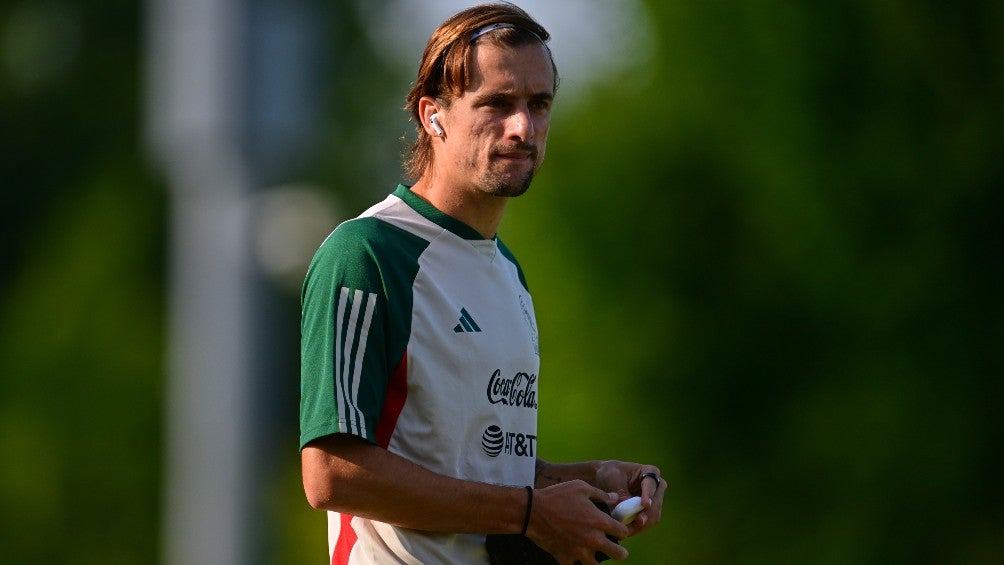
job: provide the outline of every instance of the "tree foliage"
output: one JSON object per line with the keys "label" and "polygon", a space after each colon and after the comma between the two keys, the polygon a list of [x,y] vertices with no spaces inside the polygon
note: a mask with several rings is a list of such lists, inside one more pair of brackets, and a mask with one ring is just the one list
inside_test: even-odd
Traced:
{"label": "tree foliage", "polygon": [[[541,454],[547,459],[622,458],[656,462],[670,482],[664,522],[655,532],[624,542],[638,563],[995,563],[1004,558],[1001,386],[1004,315],[1001,300],[1004,236],[1000,148],[1004,9],[992,2],[646,2],[656,49],[565,108],[559,93],[546,164],[529,195],[511,204],[501,235],[521,259],[534,294],[542,335]],[[142,7],[134,2],[16,4],[0,9],[0,105],[5,247],[0,300],[0,543],[11,562],[146,563],[159,557],[167,197],[141,143]],[[351,10],[331,12],[339,36],[331,46],[330,135],[296,174],[331,188],[348,211],[358,212],[399,168],[359,154],[396,158],[402,144],[377,155],[372,127],[403,134],[401,123],[375,116],[374,101],[388,101],[379,115],[394,115],[402,102],[386,93],[408,81],[371,51]],[[314,562],[324,557],[324,518],[306,507],[300,488],[294,438],[275,458],[289,462],[267,498],[276,523],[275,563]],[[295,316],[295,296],[283,304]]]}

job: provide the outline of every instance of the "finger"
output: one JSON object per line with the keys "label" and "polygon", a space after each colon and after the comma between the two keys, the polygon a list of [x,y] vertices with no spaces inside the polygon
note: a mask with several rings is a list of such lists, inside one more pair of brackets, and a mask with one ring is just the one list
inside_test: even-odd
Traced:
{"label": "finger", "polygon": [[610,517],[610,521],[607,523],[607,527],[605,528],[605,532],[608,536],[612,536],[616,539],[624,539],[630,535],[631,531],[630,526]]}
{"label": "finger", "polygon": [[639,483],[642,500],[650,503],[665,482],[662,478],[658,468],[654,467],[646,467],[643,471],[639,479]]}
{"label": "finger", "polygon": [[645,508],[630,525],[632,536],[642,532],[657,524],[661,519],[662,507],[667,486],[666,480],[661,479],[658,487],[654,487],[654,480],[646,479],[644,483],[651,483],[654,490],[655,490],[650,499],[645,500],[643,492],[643,504]]}
{"label": "finger", "polygon": [[627,559],[629,554],[627,549],[615,541],[610,540],[608,538],[607,542],[600,547],[600,551],[596,555],[598,562],[601,557],[605,556],[609,559],[620,561]]}
{"label": "finger", "polygon": [[640,530],[645,530],[661,521],[661,517],[665,493],[667,488],[666,482],[662,481],[656,493],[652,498],[651,503],[638,517],[635,523],[638,525]]}
{"label": "finger", "polygon": [[605,512],[609,513],[609,512],[619,501],[619,495],[615,492],[607,492],[597,488],[596,488],[590,493],[589,498],[595,503],[602,503],[602,505],[606,507]]}
{"label": "finger", "polygon": [[649,529],[660,521],[660,515],[658,511],[646,510],[638,514],[638,515],[633,522],[628,525],[631,531],[629,535],[633,536],[643,532]]}
{"label": "finger", "polygon": [[648,518],[645,511],[637,516],[635,520],[628,525],[630,531],[629,532],[628,537],[633,537],[643,532],[648,529]]}
{"label": "finger", "polygon": [[652,503],[650,510],[655,513],[657,517],[661,516],[662,509],[666,492],[668,488],[668,482],[663,479],[660,484],[655,495],[653,496]]}

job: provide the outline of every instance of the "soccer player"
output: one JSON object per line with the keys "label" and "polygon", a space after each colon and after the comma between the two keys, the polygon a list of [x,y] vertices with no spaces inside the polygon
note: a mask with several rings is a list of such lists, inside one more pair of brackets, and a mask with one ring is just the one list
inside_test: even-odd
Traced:
{"label": "soccer player", "polygon": [[[465,9],[440,24],[427,43],[407,105],[419,133],[406,166],[415,184],[399,186],[383,201],[336,228],[318,250],[308,270],[302,291],[301,448],[304,489],[312,507],[327,510],[331,563],[490,563],[528,546],[548,553],[559,563],[594,563],[604,555],[620,560],[628,553],[617,541],[649,529],[659,521],[666,485],[655,466],[615,461],[551,464],[538,457],[537,424],[539,377],[538,329],[523,270],[496,233],[509,199],[524,194],[543,159],[558,78],[545,29],[521,9],[502,2]],[[603,511],[632,496],[641,496],[644,510],[627,526]]]}

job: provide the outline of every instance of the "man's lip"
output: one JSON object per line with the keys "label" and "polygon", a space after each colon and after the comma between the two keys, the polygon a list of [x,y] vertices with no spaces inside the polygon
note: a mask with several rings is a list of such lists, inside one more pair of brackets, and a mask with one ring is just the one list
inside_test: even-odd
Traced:
{"label": "man's lip", "polygon": [[506,159],[517,160],[528,159],[532,157],[532,152],[509,152],[507,153],[498,153],[497,156],[498,157]]}

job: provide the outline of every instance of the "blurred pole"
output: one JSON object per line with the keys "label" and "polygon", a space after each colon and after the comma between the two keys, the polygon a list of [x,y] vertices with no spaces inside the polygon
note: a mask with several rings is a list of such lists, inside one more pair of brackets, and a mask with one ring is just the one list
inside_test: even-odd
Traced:
{"label": "blurred pole", "polygon": [[308,142],[310,125],[317,122],[309,92],[309,63],[315,59],[316,20],[302,3],[285,3],[278,0],[148,0],[148,61],[147,132],[152,154],[165,171],[171,194],[168,355],[165,413],[165,452],[161,557],[166,565],[244,565],[268,562],[271,530],[265,498],[274,450],[275,409],[268,409],[267,391],[274,388],[277,340],[269,332],[277,301],[264,280],[253,253],[256,214],[253,193],[268,182],[276,182],[302,145]]}
{"label": "blurred pole", "polygon": [[249,288],[246,281],[253,267],[246,244],[250,221],[243,205],[251,180],[241,155],[239,121],[242,111],[241,18],[239,0],[151,0],[149,117],[154,151],[166,170],[171,196],[168,335],[166,400],[164,488],[161,543],[164,563],[171,565],[206,563],[229,565],[251,563],[242,521],[250,510],[249,441],[242,433],[248,426],[248,405],[251,393]]}

